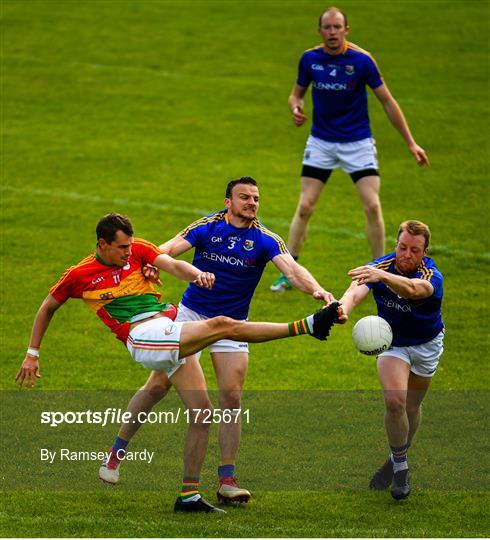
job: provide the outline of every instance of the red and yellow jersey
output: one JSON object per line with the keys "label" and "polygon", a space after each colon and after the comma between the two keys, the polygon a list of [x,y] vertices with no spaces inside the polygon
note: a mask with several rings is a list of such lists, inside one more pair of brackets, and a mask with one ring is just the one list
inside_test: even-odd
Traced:
{"label": "red and yellow jersey", "polygon": [[81,298],[117,336],[121,341],[126,342],[129,332],[131,318],[138,314],[153,311],[161,311],[169,309],[169,317],[175,319],[176,313],[176,307],[159,303],[160,294],[155,291],[151,283],[145,279],[142,273],[142,267],[147,264],[152,264],[155,258],[162,253],[155,245],[142,239],[136,239],[132,245],[132,253],[127,264],[123,267],[107,265],[95,253],[85,258],[78,264],[69,268],[51,289],[50,293],[58,302],[63,303],[69,298]]}

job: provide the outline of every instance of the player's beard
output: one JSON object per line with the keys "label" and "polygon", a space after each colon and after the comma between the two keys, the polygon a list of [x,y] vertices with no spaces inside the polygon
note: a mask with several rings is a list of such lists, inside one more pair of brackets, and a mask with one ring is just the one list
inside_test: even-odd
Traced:
{"label": "player's beard", "polygon": [[254,220],[256,216],[258,210],[249,208],[248,211],[245,207],[243,210],[238,210],[235,214],[236,217],[243,220],[250,222]]}

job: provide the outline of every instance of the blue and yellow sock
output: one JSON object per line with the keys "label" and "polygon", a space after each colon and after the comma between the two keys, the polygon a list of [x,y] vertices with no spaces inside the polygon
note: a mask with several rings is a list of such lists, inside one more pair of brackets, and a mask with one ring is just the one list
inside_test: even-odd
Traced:
{"label": "blue and yellow sock", "polygon": [[407,452],[409,444],[406,444],[400,447],[395,447],[390,445],[391,452],[392,454],[393,470],[395,473],[402,470],[408,469]]}
{"label": "blue and yellow sock", "polygon": [[233,478],[234,477],[235,467],[234,463],[226,463],[218,466],[218,476],[221,480],[221,478],[229,477]]}
{"label": "blue and yellow sock", "polygon": [[113,444],[112,448],[116,453],[120,450],[121,450],[125,451],[127,446],[129,442],[123,439],[118,435],[115,440]]}

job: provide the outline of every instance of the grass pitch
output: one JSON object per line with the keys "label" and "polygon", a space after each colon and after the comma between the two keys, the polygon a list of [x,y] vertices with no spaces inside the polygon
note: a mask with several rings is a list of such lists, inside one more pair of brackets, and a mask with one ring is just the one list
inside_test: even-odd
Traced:
{"label": "grass pitch", "polygon": [[[263,2],[63,1],[2,0],[2,182],[1,189],[2,245],[2,390],[15,390],[12,379],[22,359],[36,308],[60,273],[94,249],[93,229],[100,215],[114,210],[131,215],[138,235],[159,244],[205,213],[221,207],[227,180],[249,174],[260,181],[263,223],[284,237],[298,197],[301,155],[309,127],[294,129],[287,108],[287,97],[295,79],[297,62],[302,51],[319,43],[315,23],[325,5],[320,2]],[[7,488],[9,477],[3,474],[1,534],[14,536],[488,536],[488,459],[484,441],[488,388],[488,279],[484,267],[489,263],[488,221],[488,2],[346,2],[340,5],[349,15],[352,41],[374,54],[390,88],[404,110],[417,142],[427,150],[433,167],[419,170],[372,95],[370,112],[380,158],[383,205],[388,235],[393,235],[401,220],[414,217],[430,223],[434,240],[432,253],[445,278],[446,349],[425,408],[426,418],[414,446],[415,490],[409,501],[397,506],[387,494],[371,494],[364,489],[370,474],[385,456],[381,404],[373,420],[353,431],[349,417],[324,439],[329,447],[339,445],[339,455],[314,453],[318,476],[328,476],[342,463],[348,476],[353,469],[356,480],[319,490],[311,483],[299,491],[293,486],[275,490],[277,471],[295,470],[298,460],[289,460],[291,445],[300,444],[285,431],[273,440],[283,455],[252,485],[244,457],[237,473],[256,493],[248,508],[235,508],[224,518],[174,516],[170,511],[176,493],[171,490],[100,489],[93,464],[94,491],[77,490],[75,477],[70,491],[34,488],[28,483]],[[304,338],[251,347],[247,392],[290,391],[297,397],[316,392],[341,392],[354,404],[363,391],[378,389],[373,361],[356,354],[349,339],[353,321],[375,310],[367,301],[346,328],[338,328],[326,346]],[[81,302],[69,302],[56,317],[43,343],[40,391],[133,390],[145,380],[146,372],[136,365]],[[333,173],[314,217],[301,260],[329,290],[339,296],[348,284],[346,270],[369,259],[362,210],[346,174]],[[267,289],[276,272],[268,268],[252,302],[251,319],[278,321],[294,319],[315,309],[314,301],[298,292],[275,297]],[[464,454],[477,456],[470,482],[453,485],[447,466],[456,437],[445,426],[455,424],[467,435],[460,468],[468,467]],[[449,404],[440,423],[434,422],[438,391],[459,397],[461,390],[481,397],[470,412]],[[217,452],[214,432],[203,473],[204,493],[212,499]],[[2,443],[7,451],[20,438],[24,426],[2,413]],[[177,302],[185,285],[168,277],[163,292],[167,299]],[[210,387],[216,387],[207,353],[202,359]],[[179,487],[180,455],[176,453],[171,474]],[[253,441],[254,431],[244,433],[243,453],[247,455],[247,438]],[[317,418],[323,429],[333,424],[333,418]],[[269,414],[270,429],[277,426],[278,414]],[[364,443],[374,430],[375,447]],[[165,425],[160,430],[160,444],[165,446]],[[261,461],[263,447],[257,446],[255,460]],[[353,458],[342,462],[345,447]],[[366,471],[358,470],[358,462],[368,463]],[[432,443],[417,454],[425,439]],[[309,409],[298,406],[298,418]],[[431,480],[430,467],[440,478]]]}

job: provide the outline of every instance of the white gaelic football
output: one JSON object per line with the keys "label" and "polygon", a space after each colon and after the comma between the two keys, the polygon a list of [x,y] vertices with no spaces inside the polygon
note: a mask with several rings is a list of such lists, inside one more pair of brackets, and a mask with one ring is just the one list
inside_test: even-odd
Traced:
{"label": "white gaelic football", "polygon": [[388,349],[391,345],[393,336],[391,327],[385,320],[377,316],[366,316],[358,321],[353,328],[352,333],[353,341],[358,351],[366,355],[378,355]]}

